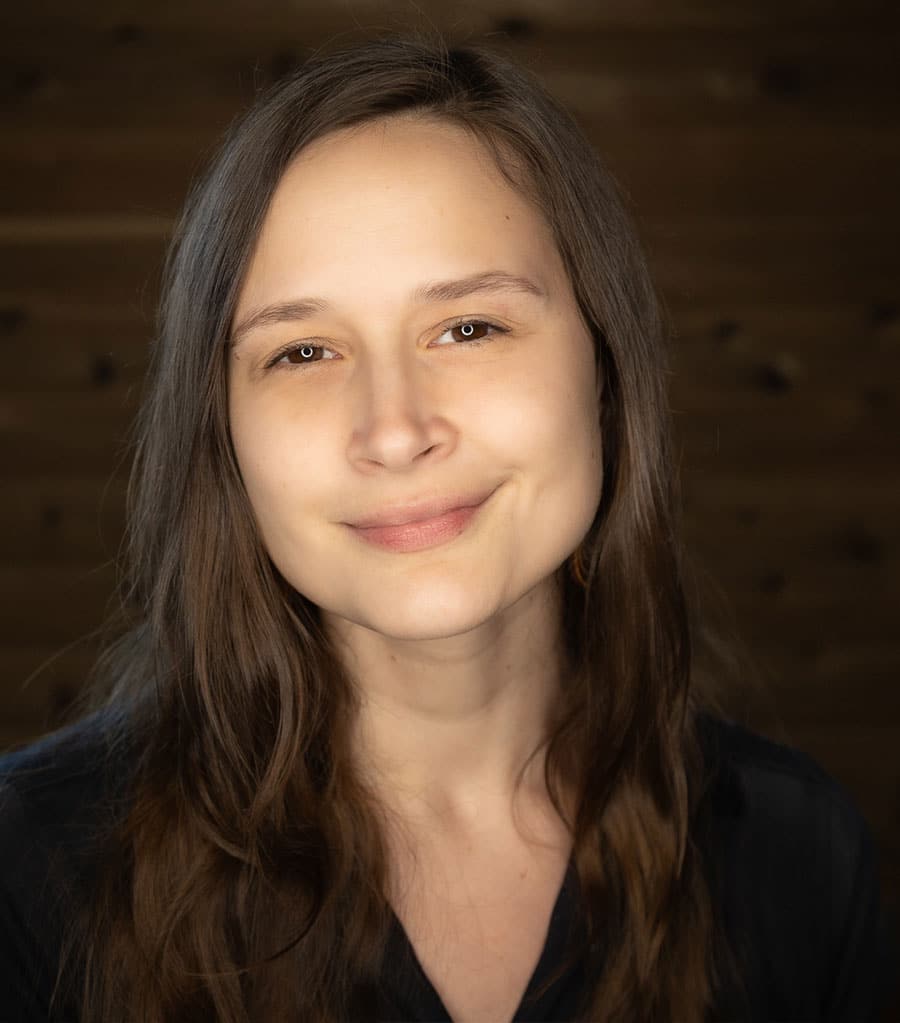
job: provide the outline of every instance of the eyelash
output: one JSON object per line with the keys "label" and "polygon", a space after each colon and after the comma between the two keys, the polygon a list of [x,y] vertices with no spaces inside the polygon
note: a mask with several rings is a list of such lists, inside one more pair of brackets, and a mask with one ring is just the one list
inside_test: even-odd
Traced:
{"label": "eyelash", "polygon": [[[492,340],[494,335],[508,333],[508,329],[500,326],[492,321],[481,318],[462,318],[445,326],[440,336],[456,328],[466,325],[483,325],[494,331],[488,337],[457,342],[439,347],[458,347],[462,345],[477,347],[485,344]],[[325,347],[305,342],[295,342],[286,346],[274,354],[266,365],[266,369],[278,369],[282,359],[294,352],[306,348],[310,348],[317,351]],[[293,363],[284,363],[284,369],[293,370],[308,365],[314,365],[313,359],[307,362]]]}

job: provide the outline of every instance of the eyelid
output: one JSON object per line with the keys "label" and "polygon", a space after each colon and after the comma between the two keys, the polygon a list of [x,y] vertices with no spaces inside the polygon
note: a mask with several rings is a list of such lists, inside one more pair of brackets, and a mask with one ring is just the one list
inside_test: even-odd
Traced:
{"label": "eyelid", "polygon": [[[287,343],[275,352],[266,362],[264,368],[268,370],[277,368],[282,359],[293,352],[305,347],[330,351],[335,351],[326,345],[314,343],[319,339],[311,338]],[[437,337],[441,337],[449,331],[464,324],[481,324],[490,327],[495,335],[508,333],[510,328],[502,326],[490,317],[477,316],[460,316],[442,325],[439,330]],[[466,344],[473,347],[490,341],[491,337],[476,339],[438,347],[462,347]],[[316,364],[311,362],[307,364],[298,363],[291,365],[292,370],[301,366]],[[329,359],[320,361],[333,361]]]}
{"label": "eyelid", "polygon": [[[493,319],[481,316],[464,316],[444,325],[437,337],[441,337],[449,331],[465,324],[479,324],[487,326],[493,330],[495,334],[504,334],[509,332],[509,328],[504,327],[494,321]],[[471,339],[467,343],[474,346],[486,343],[491,339],[491,337],[479,339]],[[454,344],[440,347],[463,347],[462,343],[458,342]]]}
{"label": "eyelid", "polygon": [[[315,343],[317,339],[313,338],[299,341],[290,342],[280,348],[267,359],[264,365],[265,370],[273,369],[277,366],[281,359],[295,351],[305,347],[334,351],[325,345]],[[295,366],[303,365],[301,362]]]}

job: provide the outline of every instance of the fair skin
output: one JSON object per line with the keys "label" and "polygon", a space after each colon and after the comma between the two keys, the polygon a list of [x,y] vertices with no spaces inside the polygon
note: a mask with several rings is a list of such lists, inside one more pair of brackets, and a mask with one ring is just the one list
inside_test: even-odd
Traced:
{"label": "fair skin", "polygon": [[[460,127],[427,118],[397,117],[318,139],[295,158],[276,190],[241,289],[233,322],[237,328],[271,305],[315,296],[328,305],[305,316],[268,317],[236,338],[229,363],[229,423],[239,466],[266,549],[287,582],[321,609],[322,621],[364,696],[357,732],[360,764],[376,791],[418,834],[439,833],[450,848],[489,849],[508,833],[516,773],[543,736],[561,684],[557,570],[588,531],[599,501],[602,476],[595,352],[552,237],[542,215],[502,178],[484,147]],[[361,539],[346,523],[395,503],[478,492],[491,494],[469,525],[450,540],[416,551],[385,550]],[[417,288],[489,271],[525,278],[535,286],[495,286],[464,297],[414,297]],[[536,758],[523,786],[527,807],[546,808],[541,757]],[[474,321],[481,346],[468,342],[458,319]],[[314,346],[269,364],[290,342]]]}

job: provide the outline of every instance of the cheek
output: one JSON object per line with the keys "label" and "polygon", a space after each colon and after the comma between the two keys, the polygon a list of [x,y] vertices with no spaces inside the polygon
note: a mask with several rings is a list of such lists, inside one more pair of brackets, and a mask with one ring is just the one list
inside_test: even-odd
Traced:
{"label": "cheek", "polygon": [[481,379],[476,398],[470,399],[470,421],[479,425],[469,435],[483,442],[490,462],[509,470],[518,481],[516,508],[520,518],[513,524],[518,546],[517,561],[523,571],[552,571],[574,550],[592,524],[600,502],[602,483],[602,446],[593,347],[567,351],[567,358],[533,360],[519,371],[509,368],[495,379]]}
{"label": "cheek", "polygon": [[586,449],[585,456],[587,464],[586,470],[596,482],[598,490],[602,479],[603,451],[603,440],[600,422],[601,414],[600,399],[595,381],[595,368],[592,364],[589,370],[581,380],[581,386],[576,392],[573,399],[573,416],[577,421],[575,429],[584,439]]}
{"label": "cheek", "polygon": [[542,436],[534,436],[534,443],[542,451],[546,487],[556,495],[560,517],[569,520],[575,531],[584,532],[593,520],[599,505],[602,485],[602,440],[593,348],[586,346],[572,353],[572,358],[544,376],[539,398],[544,412]]}
{"label": "cheek", "polygon": [[238,395],[230,404],[230,426],[232,441],[241,475],[257,520],[267,534],[290,509],[299,507],[301,497],[306,496],[310,484],[323,478],[322,468],[325,457],[325,447],[321,421],[302,416],[299,411],[269,397],[267,401],[252,401]]}
{"label": "cheek", "polygon": [[517,395],[516,432],[520,438],[528,438],[529,444],[546,455],[551,463],[566,471],[579,467],[589,472],[588,465],[601,464],[598,400],[594,383],[595,373],[592,350],[586,353],[582,348],[567,351],[561,344],[562,354],[556,360],[545,360],[531,368],[528,380]]}

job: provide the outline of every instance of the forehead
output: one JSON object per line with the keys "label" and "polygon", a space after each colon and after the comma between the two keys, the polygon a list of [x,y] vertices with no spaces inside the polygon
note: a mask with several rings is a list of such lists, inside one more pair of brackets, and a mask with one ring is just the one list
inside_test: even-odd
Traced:
{"label": "forehead", "polygon": [[[395,116],[337,132],[311,143],[292,161],[275,190],[247,274],[244,291],[281,291],[297,284],[298,277],[327,286],[330,274],[362,284],[378,270],[418,283],[423,275],[445,277],[501,264],[508,271],[541,274],[549,284],[563,272],[551,231],[539,210],[503,177],[489,148],[472,131],[451,122],[407,116]],[[255,294],[254,301],[272,296]]]}
{"label": "forehead", "polygon": [[334,200],[351,201],[354,194],[372,201],[380,193],[385,200],[400,201],[442,196],[446,201],[503,201],[514,206],[523,205],[530,207],[502,174],[490,149],[474,131],[458,123],[426,116],[405,114],[390,116],[331,133],[307,146],[291,162],[276,191],[276,201],[299,203],[304,197],[311,205]]}

